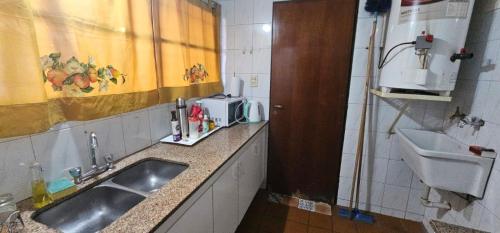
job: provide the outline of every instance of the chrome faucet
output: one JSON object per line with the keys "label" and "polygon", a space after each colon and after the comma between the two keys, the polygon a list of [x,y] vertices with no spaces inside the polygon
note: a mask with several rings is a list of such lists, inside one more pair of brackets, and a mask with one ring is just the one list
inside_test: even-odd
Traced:
{"label": "chrome faucet", "polygon": [[485,121],[481,119],[478,117],[472,116],[474,117],[469,117],[469,116],[463,113],[461,113],[459,107],[457,107],[455,112],[451,117],[450,115],[450,120],[452,120],[452,121],[457,118],[459,119],[458,123],[457,124],[458,127],[462,128],[466,125],[470,125],[471,126],[477,131],[483,126],[485,125]]}
{"label": "chrome faucet", "polygon": [[98,166],[96,157],[98,146],[98,142],[96,134],[91,131],[89,139],[90,154],[90,159],[92,164],[90,170],[83,174],[82,173],[82,167],[80,166],[72,168],[68,171],[73,178],[75,184],[79,184],[87,180],[97,176],[109,170],[114,168],[113,159],[113,155],[108,155],[104,157],[106,164],[102,166]]}

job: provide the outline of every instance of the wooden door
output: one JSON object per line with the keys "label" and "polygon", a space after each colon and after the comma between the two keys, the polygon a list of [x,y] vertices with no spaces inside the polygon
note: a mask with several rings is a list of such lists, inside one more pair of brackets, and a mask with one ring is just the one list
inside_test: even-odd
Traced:
{"label": "wooden door", "polygon": [[300,0],[273,3],[273,21],[270,122],[269,155],[269,186],[271,191],[284,194],[295,194],[308,199],[332,203],[336,201],[344,130],[351,62],[353,53],[353,43],[358,0]]}

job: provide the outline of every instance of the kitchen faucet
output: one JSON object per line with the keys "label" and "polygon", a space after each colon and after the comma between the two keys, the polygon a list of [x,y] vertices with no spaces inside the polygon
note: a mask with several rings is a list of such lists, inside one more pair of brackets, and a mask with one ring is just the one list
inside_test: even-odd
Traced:
{"label": "kitchen faucet", "polygon": [[73,178],[75,184],[79,184],[87,180],[97,176],[109,170],[114,168],[113,161],[113,157],[111,154],[104,157],[106,164],[102,166],[98,166],[96,157],[98,146],[98,142],[96,134],[92,131],[90,134],[89,140],[90,154],[89,154],[92,165],[91,164],[91,169],[82,175],[82,167],[80,166],[72,168],[68,171]]}

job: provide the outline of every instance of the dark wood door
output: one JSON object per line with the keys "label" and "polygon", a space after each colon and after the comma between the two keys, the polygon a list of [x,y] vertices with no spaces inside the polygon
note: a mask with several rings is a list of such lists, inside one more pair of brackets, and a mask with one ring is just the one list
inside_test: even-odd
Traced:
{"label": "dark wood door", "polygon": [[270,123],[269,154],[269,187],[270,191],[290,195],[297,195],[308,199],[330,203],[335,203],[337,192],[347,104],[348,88],[353,48],[354,32],[358,1],[350,0],[301,0],[297,1],[277,2],[273,4],[273,24]]}

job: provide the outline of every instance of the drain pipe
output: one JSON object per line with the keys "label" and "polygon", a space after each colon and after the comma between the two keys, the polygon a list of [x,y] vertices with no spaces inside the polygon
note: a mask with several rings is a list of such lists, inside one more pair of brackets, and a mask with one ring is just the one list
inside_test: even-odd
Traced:
{"label": "drain pipe", "polygon": [[425,188],[423,195],[420,199],[421,204],[426,207],[433,208],[437,208],[442,209],[451,210],[451,206],[449,202],[445,201],[441,202],[433,202],[429,200],[430,193],[431,187],[427,186],[429,185],[424,184]]}

